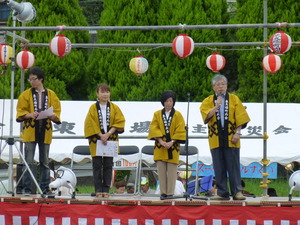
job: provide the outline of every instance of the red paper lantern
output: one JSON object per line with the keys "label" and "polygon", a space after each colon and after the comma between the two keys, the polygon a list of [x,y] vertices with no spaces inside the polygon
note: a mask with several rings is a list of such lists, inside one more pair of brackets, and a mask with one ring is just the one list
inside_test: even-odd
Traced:
{"label": "red paper lantern", "polygon": [[291,46],[292,42],[291,38],[289,35],[282,31],[278,31],[273,35],[271,36],[270,41],[270,47],[272,50],[274,52],[278,54],[283,54],[289,50]]}
{"label": "red paper lantern", "polygon": [[176,37],[175,37],[172,43],[172,48],[174,53],[181,58],[185,58],[191,54],[193,54],[192,53],[194,49],[194,43],[193,39],[188,36],[185,34],[180,34]]}
{"label": "red paper lantern", "polygon": [[206,64],[208,68],[214,72],[217,72],[224,68],[225,64],[226,64],[226,60],[224,56],[223,56],[218,53],[211,53],[213,54],[209,56],[206,60]]}
{"label": "red paper lantern", "polygon": [[16,62],[18,66],[19,67],[23,70],[26,70],[30,68],[34,65],[35,61],[35,58],[33,54],[28,50],[25,49],[23,50],[17,54],[16,58]]}
{"label": "red paper lantern", "polygon": [[279,56],[272,53],[264,57],[262,63],[264,70],[270,73],[275,73],[281,68],[282,62],[280,57]]}
{"label": "red paper lantern", "polygon": [[64,35],[57,35],[51,40],[50,45],[50,51],[55,55],[59,57],[63,57],[68,54],[71,50],[72,46],[71,41]]}
{"label": "red paper lantern", "polygon": [[7,44],[0,44],[0,64],[4,66],[5,66],[9,63],[11,62],[12,52],[12,47]]}

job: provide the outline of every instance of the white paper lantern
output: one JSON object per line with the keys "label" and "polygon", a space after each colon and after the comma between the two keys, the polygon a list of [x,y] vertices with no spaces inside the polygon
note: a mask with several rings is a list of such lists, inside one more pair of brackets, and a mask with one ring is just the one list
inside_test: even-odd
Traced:
{"label": "white paper lantern", "polygon": [[50,51],[55,55],[59,57],[63,57],[70,53],[71,49],[72,49],[72,45],[70,40],[64,35],[57,35],[51,40],[50,45]]}
{"label": "white paper lantern", "polygon": [[35,61],[35,58],[33,54],[28,50],[25,49],[23,50],[17,54],[16,58],[16,62],[18,66],[19,67],[23,70],[26,70],[30,68],[34,65]]}

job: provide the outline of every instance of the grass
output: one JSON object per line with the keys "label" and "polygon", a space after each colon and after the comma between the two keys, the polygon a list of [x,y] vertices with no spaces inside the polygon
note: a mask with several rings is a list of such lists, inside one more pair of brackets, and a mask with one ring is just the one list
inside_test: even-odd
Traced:
{"label": "grass", "polygon": [[[288,180],[283,178],[277,178],[279,179],[269,180],[271,181],[268,186],[276,189],[277,195],[278,196],[284,197],[288,197],[290,191],[290,187],[288,183]],[[250,179],[243,178],[243,179],[246,185],[244,189],[256,195],[257,196],[262,196],[263,192],[263,188],[260,188],[260,183],[263,179],[259,179],[249,178]],[[87,193],[89,194],[95,191],[93,186],[77,186],[77,193]],[[299,196],[299,195],[298,191],[293,191],[293,196]],[[112,187],[111,192],[115,191]]]}
{"label": "grass", "polygon": [[[277,179],[273,179],[269,180],[270,182],[268,186],[275,189],[277,193],[277,196],[286,197],[288,197],[290,191],[290,187],[288,183],[288,180],[283,178],[279,178]],[[262,196],[263,192],[263,190],[264,189],[260,188],[260,182],[262,182],[262,179],[256,179],[250,178],[252,179],[247,179],[243,178],[244,181],[246,185],[245,186],[245,190],[246,190],[256,195],[257,196]],[[298,191],[293,191],[293,196],[297,196],[299,195]]]}

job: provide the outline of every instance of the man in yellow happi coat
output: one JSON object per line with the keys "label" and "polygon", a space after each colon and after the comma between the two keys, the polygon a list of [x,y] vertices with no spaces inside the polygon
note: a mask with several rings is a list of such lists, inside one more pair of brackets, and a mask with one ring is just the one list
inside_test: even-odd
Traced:
{"label": "man in yellow happi coat", "polygon": [[216,75],[212,80],[212,86],[215,94],[208,97],[201,104],[200,110],[204,123],[208,125],[208,132],[209,144],[211,151],[217,187],[217,195],[211,198],[211,200],[230,200],[227,183],[227,175],[228,173],[231,192],[234,200],[246,200],[242,193],[240,166],[240,141],[241,129],[245,128],[250,119],[240,99],[235,95],[227,93],[227,78],[222,75]]}
{"label": "man in yellow happi coat", "polygon": [[161,102],[164,108],[155,112],[151,123],[149,132],[148,137],[149,140],[155,140],[154,155],[154,161],[156,162],[158,169],[158,176],[160,184],[161,199],[169,199],[173,198],[174,192],[177,176],[177,166],[179,162],[180,148],[180,143],[185,143],[186,137],[185,122],[181,113],[174,108],[176,97],[174,91],[169,90],[162,93],[161,98]]}
{"label": "man in yellow happi coat", "polygon": [[[40,187],[44,194],[50,193],[49,188],[50,179],[49,158],[49,151],[52,140],[52,123],[61,124],[60,118],[61,108],[60,101],[54,91],[44,88],[43,81],[44,83],[44,71],[38,67],[34,67],[29,72],[29,81],[32,87],[32,88],[26,90],[19,96],[17,106],[17,114],[16,118],[17,122],[22,122],[23,128],[20,136],[25,144],[25,160],[32,169],[34,162],[34,157],[37,143],[39,147],[40,177]],[[31,178],[28,170],[24,175],[23,179],[24,193],[27,194],[31,194]],[[40,112],[48,109],[53,106],[53,114],[43,119],[38,118]]]}

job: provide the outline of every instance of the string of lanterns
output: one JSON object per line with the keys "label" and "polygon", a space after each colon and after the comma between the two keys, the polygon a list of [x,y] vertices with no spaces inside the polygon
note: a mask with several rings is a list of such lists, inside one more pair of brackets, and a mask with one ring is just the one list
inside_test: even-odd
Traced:
{"label": "string of lanterns", "polygon": [[[271,50],[273,53],[269,54],[263,58],[262,63],[264,70],[270,73],[275,73],[281,68],[282,64],[281,58],[278,56],[287,52],[291,48],[292,42],[291,37],[283,31],[278,31],[273,35],[271,36],[269,41]],[[172,49],[175,55],[182,59],[186,58],[193,53],[194,47],[194,40],[186,34],[180,34],[172,40]],[[49,44],[50,51],[57,57],[64,57],[71,52],[72,44],[70,40],[64,35],[60,35],[57,33],[52,39]],[[35,61],[35,57],[28,49],[24,49],[16,55],[16,62],[19,68],[26,70],[32,67]],[[219,53],[212,53],[206,60],[206,66],[214,72],[218,72],[224,68],[226,64],[226,58]],[[129,69],[137,75],[141,75],[147,71],[149,65],[147,59],[142,56],[136,56],[130,60]],[[0,44],[0,65],[5,66],[11,62],[12,52],[12,48],[7,44]]]}

